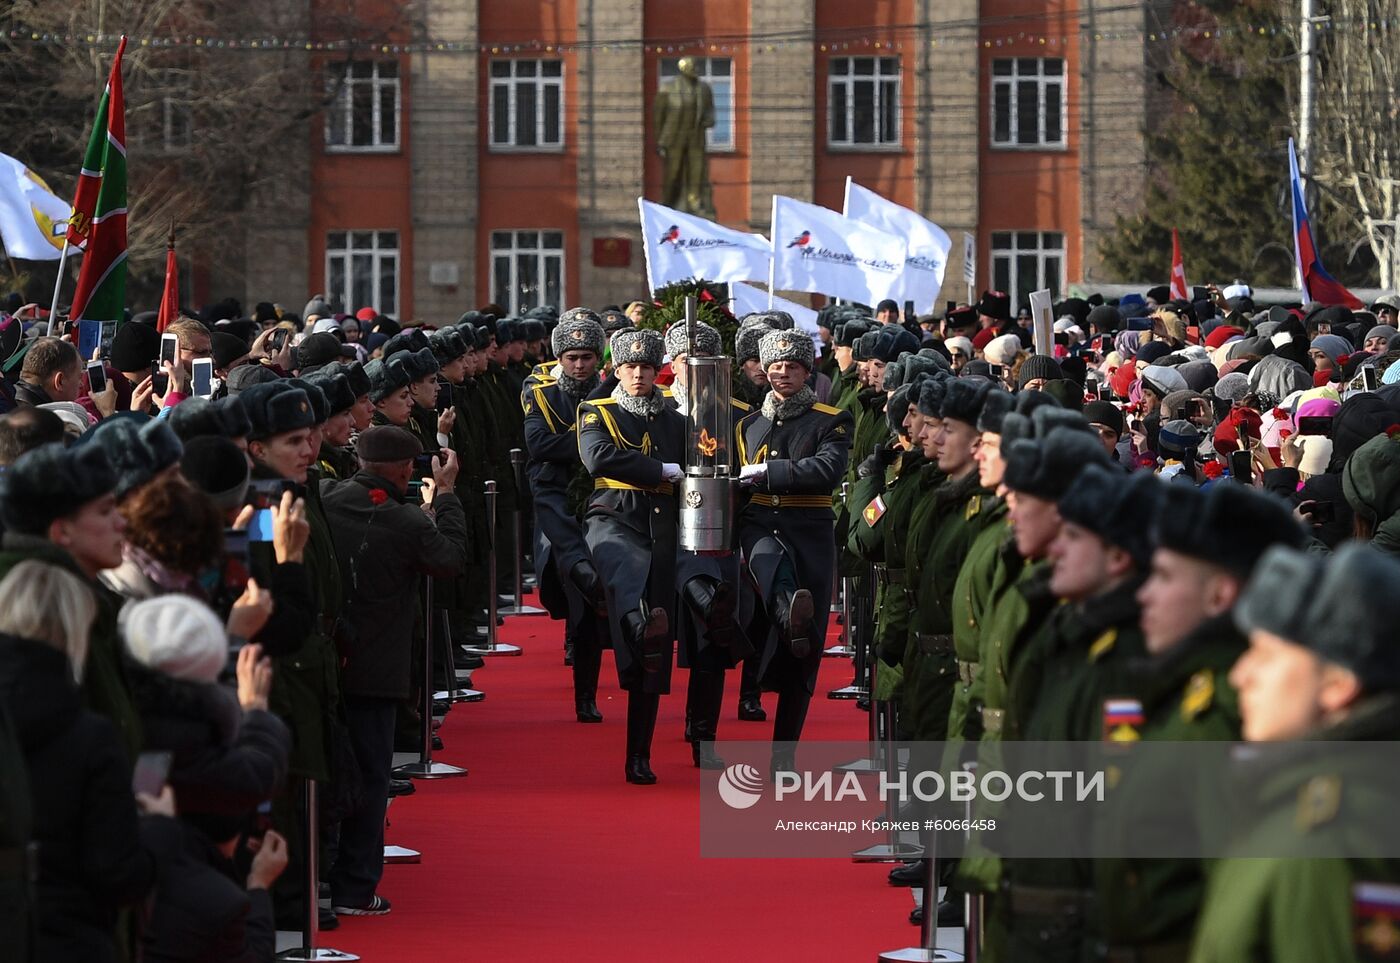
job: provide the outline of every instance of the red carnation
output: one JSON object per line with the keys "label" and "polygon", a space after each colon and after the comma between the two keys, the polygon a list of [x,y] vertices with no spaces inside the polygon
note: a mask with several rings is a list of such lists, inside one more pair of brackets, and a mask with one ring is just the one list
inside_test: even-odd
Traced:
{"label": "red carnation", "polygon": [[699,295],[699,300],[708,302],[716,300],[710,291],[702,289]]}
{"label": "red carnation", "polygon": [[1220,478],[1223,473],[1223,467],[1218,461],[1209,461],[1204,464],[1202,468],[1203,474],[1209,479],[1214,480]]}
{"label": "red carnation", "polygon": [[385,490],[376,488],[369,491],[369,497],[372,503],[377,506],[381,505],[388,500],[388,494]]}
{"label": "red carnation", "polygon": [[1350,354],[1342,354],[1337,357],[1335,364],[1338,368],[1347,365],[1350,360]]}
{"label": "red carnation", "polygon": [[1272,416],[1277,420],[1287,420],[1289,416],[1287,412],[1279,406],[1272,409]]}
{"label": "red carnation", "polygon": [[1391,424],[1385,431],[1385,433],[1389,439],[1396,440],[1400,435],[1400,424]]}

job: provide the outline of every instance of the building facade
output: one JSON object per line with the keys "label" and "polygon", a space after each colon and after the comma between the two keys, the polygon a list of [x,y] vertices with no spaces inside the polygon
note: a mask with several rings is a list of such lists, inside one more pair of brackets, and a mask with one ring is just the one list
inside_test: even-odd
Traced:
{"label": "building facade", "polygon": [[298,306],[309,292],[325,292],[351,311],[367,305],[398,317],[442,321],[490,301],[516,313],[541,303],[596,306],[638,299],[647,293],[636,198],[660,196],[662,169],[650,118],[657,89],[684,55],[695,58],[716,99],[716,124],[709,134],[709,170],[718,219],[726,225],[767,234],[773,193],[841,209],[847,176],[940,224],[954,240],[941,299],[964,299],[962,234],[976,238],[977,285],[1024,294],[1043,285],[1062,296],[1070,283],[1095,279],[1097,238],[1142,195],[1149,5],[1080,0],[435,0],[404,5],[383,0],[378,11],[386,42],[345,53],[310,53],[307,62],[327,80],[327,108],[308,130],[307,146],[248,233],[245,296]]}

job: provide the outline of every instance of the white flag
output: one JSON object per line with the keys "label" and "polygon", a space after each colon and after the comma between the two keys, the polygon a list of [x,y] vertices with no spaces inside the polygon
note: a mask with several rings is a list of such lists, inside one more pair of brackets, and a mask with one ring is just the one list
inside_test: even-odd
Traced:
{"label": "white flag", "polygon": [[847,176],[844,212],[846,217],[904,239],[907,246],[904,281],[901,300],[913,300],[917,310],[933,310],[942,284],[952,240],[942,228],[913,211],[890,201],[880,195],[857,184]]}
{"label": "white flag", "polygon": [[793,317],[796,327],[812,336],[819,357],[822,347],[817,322],[818,312],[812,309],[782,298],[774,296],[770,307],[768,293],[743,283],[734,283],[729,286],[733,304],[733,312],[736,317],[741,319],[748,314],[773,310],[785,311]]}
{"label": "white flag", "polygon": [[43,181],[17,160],[5,154],[0,154],[0,237],[8,254],[12,257],[28,260],[57,260],[60,256],[71,210],[68,203],[54,195]]}
{"label": "white flag", "polygon": [[825,294],[873,306],[883,299],[898,296],[904,272],[906,246],[903,239],[849,219],[835,211],[775,194],[772,217],[774,276],[771,286],[776,290],[805,291]]}
{"label": "white flag", "polygon": [[730,229],[703,218],[688,214],[638,198],[649,286],[652,291],[671,283],[697,278],[720,283],[745,280],[761,280],[768,278],[771,250],[768,240],[759,235]]}

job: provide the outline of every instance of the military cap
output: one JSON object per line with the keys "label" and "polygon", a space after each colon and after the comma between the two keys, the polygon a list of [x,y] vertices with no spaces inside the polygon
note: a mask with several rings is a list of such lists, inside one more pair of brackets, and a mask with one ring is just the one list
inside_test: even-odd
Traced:
{"label": "military cap", "polygon": [[527,318],[520,321],[521,340],[528,341],[534,341],[543,340],[546,335],[546,326],[544,321],[534,318]]}
{"label": "military cap", "polygon": [[647,329],[636,329],[619,332],[613,336],[610,343],[611,357],[614,365],[631,364],[649,365],[659,368],[664,359],[665,351],[664,339],[658,332]]}
{"label": "military cap", "polygon": [[243,392],[242,396],[252,427],[249,436],[249,440],[260,440],[315,425],[316,415],[307,392],[285,381],[256,385]]}
{"label": "military cap", "polygon": [[864,334],[870,330],[871,324],[870,320],[862,317],[851,317],[837,324],[833,332],[833,341],[836,346],[845,347],[853,347],[856,341]]}
{"label": "military cap", "polygon": [[484,315],[480,312],[475,310],[469,310],[460,315],[454,327],[460,327],[464,325],[470,325],[474,327],[480,326],[483,322]]}
{"label": "military cap", "polygon": [[1098,440],[1088,433],[1065,428],[1056,428],[1040,439],[1023,438],[1015,440],[1004,452],[1005,464],[1003,483],[1012,490],[1050,501],[1060,501],[1083,467],[1092,463],[1108,467],[1107,455]]}
{"label": "military cap", "polygon": [[772,330],[765,325],[759,324],[747,324],[740,326],[735,336],[735,351],[736,361],[742,363],[750,359],[756,359],[760,358],[759,344],[763,337]]}
{"label": "military cap", "polygon": [[363,365],[357,361],[349,364],[342,365],[337,369],[333,369],[334,373],[340,374],[344,376],[353,395],[357,398],[370,393],[371,389],[371,383]]}
{"label": "military cap", "polygon": [[260,363],[251,363],[238,366],[230,372],[226,380],[226,386],[230,396],[238,396],[248,389],[255,385],[275,382],[281,379],[274,369]]}
{"label": "military cap", "polygon": [[1400,646],[1395,645],[1395,625],[1400,619],[1400,561],[1368,545],[1347,541],[1330,558],[1276,545],[1265,552],[1234,611],[1236,624],[1244,631],[1262,630],[1304,646],[1322,658],[1354,672],[1365,692],[1377,692],[1400,688]]}
{"label": "military cap", "polygon": [[559,318],[559,311],[554,305],[544,304],[531,308],[525,312],[521,319],[537,321],[543,324],[556,322]]}
{"label": "military cap", "polygon": [[396,361],[402,364],[408,374],[410,383],[437,374],[440,367],[430,347],[426,347],[413,351],[400,351],[392,354],[386,353],[383,357],[390,361]]}
{"label": "military cap", "polygon": [[560,319],[551,336],[551,347],[555,357],[562,357],[563,353],[570,350],[583,350],[592,351],[600,360],[603,356],[607,341],[607,336],[600,322],[592,311],[585,308],[573,308],[566,312]]}
{"label": "military cap", "polygon": [[504,319],[497,322],[496,327],[496,340],[498,345],[503,345],[513,342],[526,340],[522,321],[518,319]]}
{"label": "military cap", "polygon": [[458,324],[455,329],[463,339],[469,349],[480,351],[488,347],[490,340],[490,333],[483,327],[468,323]]}
{"label": "military cap", "polygon": [[921,388],[922,380],[918,382],[903,384],[893,391],[886,404],[885,413],[888,425],[897,436],[905,433],[903,423],[913,400]]}
{"label": "military cap", "polygon": [[760,363],[765,369],[773,363],[784,361],[796,362],[811,372],[815,363],[815,349],[811,336],[803,330],[774,330],[762,337],[759,345]]}
{"label": "military cap", "polygon": [[382,350],[382,357],[389,357],[401,351],[417,352],[430,347],[428,337],[421,329],[415,328],[392,335],[385,343]]}
{"label": "military cap", "polygon": [[[318,389],[323,396],[328,408],[327,417],[347,411],[354,406],[357,396],[345,374],[337,372],[323,371],[310,376],[304,379],[306,383]],[[309,393],[314,406],[316,398]]]}
{"label": "military cap", "polygon": [[448,364],[464,356],[468,350],[466,342],[455,329],[449,327],[432,333],[428,338],[429,346],[440,365]]}
{"label": "military cap", "polygon": [[[870,359],[889,362],[897,359],[902,352],[918,352],[920,345],[918,338],[906,329],[893,325],[885,325],[870,333],[874,335],[870,342],[867,352]],[[862,337],[862,344],[870,334]]]}
{"label": "military cap", "polygon": [[767,310],[769,311],[753,312],[744,316],[740,321],[741,325],[754,324],[762,324],[773,330],[793,330],[795,326],[794,320],[788,312],[779,310]]}
{"label": "military cap", "polygon": [[67,448],[56,442],[38,447],[20,456],[0,476],[0,519],[7,530],[30,535],[45,535],[52,522],[75,514],[86,505],[116,491],[119,475],[102,445],[85,444]]}
{"label": "military cap", "polygon": [[944,399],[949,387],[957,381],[949,376],[942,376],[934,373],[922,384],[916,405],[919,412],[926,417],[941,418],[941,412]]}
{"label": "military cap", "polygon": [[237,509],[244,504],[250,473],[247,457],[244,451],[226,437],[215,435],[202,435],[192,438],[186,445],[180,461],[180,473],[195,487],[209,496],[222,511]]}
{"label": "military cap", "polygon": [[362,461],[368,463],[390,463],[408,461],[423,453],[422,444],[416,435],[400,427],[391,425],[376,425],[367,429],[359,435],[356,444],[356,451]]}
{"label": "military cap", "polygon": [[868,361],[875,357],[874,352],[879,339],[879,331],[867,329],[858,336],[852,346],[852,356],[855,361]]}
{"label": "military cap", "polygon": [[286,383],[304,391],[311,404],[315,424],[322,424],[329,418],[331,411],[328,399],[323,391],[316,385],[302,378],[288,379]]}
{"label": "military cap", "polygon": [[309,369],[333,362],[341,357],[342,341],[329,332],[312,333],[298,344],[295,349],[298,369]]}
{"label": "military cap", "polygon": [[602,313],[601,323],[606,334],[610,336],[616,333],[633,327],[632,321],[623,312],[615,310],[609,310]]}
{"label": "military cap", "polygon": [[887,364],[882,375],[881,390],[887,392],[893,391],[905,383],[905,370],[904,359],[913,355],[905,355],[900,359]]}
{"label": "military cap", "polygon": [[1057,504],[1062,518],[1093,533],[1105,542],[1120,548],[1129,554],[1140,569],[1147,569],[1155,546],[1152,535],[1163,484],[1153,473],[1144,471],[1125,476],[1121,470],[1098,463],[1086,465],[1072,481]]}
{"label": "military cap", "polygon": [[116,493],[120,499],[150,481],[154,476],[178,462],[183,449],[181,440],[165,419],[149,419],[137,413],[123,413],[106,418],[81,438],[79,444],[97,446],[104,450],[117,476]]}
{"label": "military cap", "polygon": [[212,435],[227,438],[246,437],[251,430],[251,424],[240,396],[229,396],[215,401],[197,397],[186,399],[172,409],[168,417],[171,428],[184,443],[196,437]]}
{"label": "military cap", "polygon": [[364,370],[371,383],[370,398],[376,403],[406,387],[413,381],[408,368],[399,357],[387,360],[379,359],[371,360]]}
{"label": "military cap", "polygon": [[985,382],[954,379],[948,387],[941,406],[940,415],[945,420],[952,419],[976,426],[983,402],[990,388]]}
{"label": "military cap", "polygon": [[[722,338],[718,330],[706,323],[697,321],[695,327],[696,357],[717,357],[723,353]],[[680,321],[670,326],[666,331],[665,340],[666,351],[672,358],[689,353],[689,338],[686,322]]]}
{"label": "military cap", "polygon": [[1012,412],[1015,401],[1015,395],[999,388],[991,388],[986,395],[976,425],[979,431],[999,434],[1005,417]]}
{"label": "military cap", "polygon": [[940,370],[951,373],[951,367],[948,361],[932,349],[922,349],[915,353],[907,353],[900,356],[904,371],[904,379],[906,383],[920,373],[931,373]]}
{"label": "military cap", "polygon": [[1247,578],[1266,551],[1273,545],[1303,548],[1304,533],[1288,506],[1276,497],[1244,485],[1221,483],[1204,490],[1184,485],[1167,485],[1157,515],[1155,536],[1158,546],[1223,568],[1242,578]]}

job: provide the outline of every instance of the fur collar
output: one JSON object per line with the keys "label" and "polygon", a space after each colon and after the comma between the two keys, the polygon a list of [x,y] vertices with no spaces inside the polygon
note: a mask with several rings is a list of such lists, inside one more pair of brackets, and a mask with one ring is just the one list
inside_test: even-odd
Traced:
{"label": "fur collar", "polygon": [[656,415],[665,407],[666,399],[659,389],[654,387],[649,395],[642,397],[632,397],[620,384],[612,390],[611,396],[623,410],[640,417],[648,417]]}
{"label": "fur collar", "polygon": [[568,398],[576,403],[587,398],[599,385],[601,380],[597,372],[588,379],[580,380],[571,377],[559,370],[557,376],[557,383],[562,393]]}
{"label": "fur collar", "polygon": [[786,399],[782,399],[773,391],[768,392],[762,404],[761,413],[772,422],[794,418],[809,411],[816,402],[816,393],[808,386],[804,385],[798,392]]}

